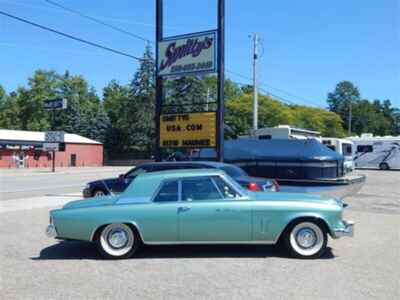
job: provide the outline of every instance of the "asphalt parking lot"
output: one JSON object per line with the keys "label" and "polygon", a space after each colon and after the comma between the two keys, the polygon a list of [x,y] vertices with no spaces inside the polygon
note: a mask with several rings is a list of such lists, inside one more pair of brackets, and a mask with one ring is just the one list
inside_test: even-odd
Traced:
{"label": "asphalt parking lot", "polygon": [[[36,195],[19,194],[8,198],[4,193],[0,202],[0,299],[7,299],[161,299],[373,299],[400,299],[400,172],[392,171],[360,171],[367,176],[367,182],[357,196],[347,199],[349,206],[345,214],[346,218],[356,221],[355,237],[329,241],[329,252],[320,260],[301,260],[289,258],[279,247],[267,246],[200,246],[146,247],[141,250],[137,258],[119,261],[102,261],[91,243],[72,242],[60,242],[46,237],[43,232],[48,222],[48,211],[53,206],[57,207],[64,201],[75,199],[80,191],[77,186],[69,195],[46,194]],[[11,187],[11,183],[24,182],[23,176],[2,174],[2,188]],[[67,185],[70,179],[81,175],[78,171],[72,176],[59,174],[53,177]],[[42,175],[36,175],[39,182]],[[38,205],[32,206],[34,200]]]}

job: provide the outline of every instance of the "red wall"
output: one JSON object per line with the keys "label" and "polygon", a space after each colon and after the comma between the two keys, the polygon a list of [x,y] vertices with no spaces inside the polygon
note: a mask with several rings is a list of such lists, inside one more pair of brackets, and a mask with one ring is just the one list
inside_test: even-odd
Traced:
{"label": "red wall", "polygon": [[[56,167],[71,167],[71,155],[76,154],[76,167],[89,166],[103,166],[103,145],[93,144],[66,144],[65,152],[56,152]],[[16,155],[22,151],[27,158],[25,161],[25,167],[29,168],[33,168],[37,167],[42,168],[52,167],[52,160],[48,158],[48,153],[43,151],[41,153],[38,160],[34,159],[35,150],[22,150],[0,149],[0,168],[16,168],[16,163],[12,155]]]}

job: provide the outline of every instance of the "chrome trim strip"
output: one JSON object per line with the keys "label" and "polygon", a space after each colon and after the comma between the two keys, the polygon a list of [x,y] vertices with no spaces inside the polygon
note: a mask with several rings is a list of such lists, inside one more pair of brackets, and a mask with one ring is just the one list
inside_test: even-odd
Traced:
{"label": "chrome trim strip", "polygon": [[276,243],[277,242],[271,241],[157,241],[145,242],[146,241],[142,242],[147,245],[208,245],[206,244],[213,245],[218,244],[223,245],[228,244],[230,245],[235,244],[239,245],[244,244],[253,244],[268,245],[272,245]]}

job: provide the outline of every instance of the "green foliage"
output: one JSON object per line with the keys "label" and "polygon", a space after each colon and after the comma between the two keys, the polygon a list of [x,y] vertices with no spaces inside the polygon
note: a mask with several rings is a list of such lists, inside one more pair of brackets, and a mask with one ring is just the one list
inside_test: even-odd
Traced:
{"label": "green foliage", "polygon": [[[278,101],[266,95],[259,95],[259,128],[272,127],[280,124],[284,124],[320,131],[325,136],[344,136],[341,118],[334,113],[325,110],[303,106],[289,106]],[[228,125],[240,135],[244,135],[248,134],[252,124],[252,94],[248,93],[226,102],[226,113],[225,120]]]}
{"label": "green foliage", "polygon": [[[115,157],[134,153],[138,157],[149,157],[153,151],[155,136],[155,63],[151,47],[147,46],[143,55],[143,59],[129,84],[121,84],[114,80],[104,87],[102,100],[97,96],[95,91],[81,75],[72,75],[67,71],[63,74],[46,70],[37,70],[28,80],[28,84],[7,95],[4,88],[0,85],[0,128],[30,130],[48,130],[54,125],[54,129],[79,134],[103,142],[107,153]],[[347,128],[350,103],[352,108],[352,131],[358,134],[369,132],[379,135],[400,135],[400,110],[392,106],[390,100],[375,100],[371,102],[361,98],[358,88],[350,81],[343,81],[338,84],[333,92],[328,94],[329,111],[323,109],[294,105],[286,105],[267,95],[259,94],[259,127],[271,127],[281,124],[285,124],[320,131],[323,136],[343,137]],[[164,107],[163,112],[215,111],[217,107],[217,76],[185,76],[164,81],[164,105],[182,105],[178,108]],[[253,89],[251,85],[241,87],[229,79],[225,79],[225,123],[240,135],[248,134],[252,123],[252,93]],[[57,112],[54,121],[51,112],[44,110],[43,101],[57,97],[66,98],[68,102],[68,109]]]}
{"label": "green foliage", "polygon": [[395,135],[399,134],[399,110],[393,107],[389,99],[384,101],[376,100],[371,102],[366,99],[361,99],[358,88],[354,86],[354,84],[348,81],[339,82],[333,92],[328,94],[328,102],[330,110],[339,114],[344,122],[345,129],[348,130],[350,104],[352,109],[352,115],[351,128],[353,133],[360,135],[363,133],[372,133],[375,135]]}

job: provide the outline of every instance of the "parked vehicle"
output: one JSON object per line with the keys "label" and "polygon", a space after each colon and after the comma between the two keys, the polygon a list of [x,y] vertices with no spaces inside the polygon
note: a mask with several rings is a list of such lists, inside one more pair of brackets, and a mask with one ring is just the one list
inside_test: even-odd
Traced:
{"label": "parked vehicle", "polygon": [[168,170],[183,169],[203,169],[205,168],[220,169],[227,173],[241,185],[246,188],[253,191],[279,191],[279,186],[275,180],[247,176],[247,173],[240,168],[236,166],[228,164],[215,162],[202,161],[188,162],[162,162],[146,163],[132,169],[125,174],[121,174],[118,178],[113,178],[95,181],[88,183],[83,191],[83,196],[86,198],[108,195],[112,193],[122,193],[135,177],[143,173]]}
{"label": "parked vehicle", "polygon": [[355,157],[355,168],[378,168],[382,170],[395,169],[400,169],[400,136],[394,137],[390,136],[380,137],[376,137],[371,134],[364,134],[359,137],[351,137],[350,139],[354,142],[356,150]]}
{"label": "parked vehicle", "polygon": [[70,202],[62,208],[50,211],[50,223],[47,228],[47,235],[58,239],[90,241],[96,243],[101,254],[107,258],[127,258],[133,255],[141,244],[161,245],[167,244],[274,244],[281,242],[286,246],[290,254],[299,258],[316,258],[322,256],[326,249],[329,235],[334,238],[353,235],[353,223],[342,220],[343,205],[341,201],[314,195],[285,193],[253,192],[244,189],[234,180],[222,170],[201,169],[197,170],[178,170],[141,174],[134,179],[125,192],[118,196],[102,197]]}
{"label": "parked vehicle", "polygon": [[355,168],[354,160],[355,150],[354,144],[351,140],[347,139],[333,138],[324,137],[323,139],[322,137],[322,143],[330,149],[344,156],[344,165],[345,173],[352,172]]}

